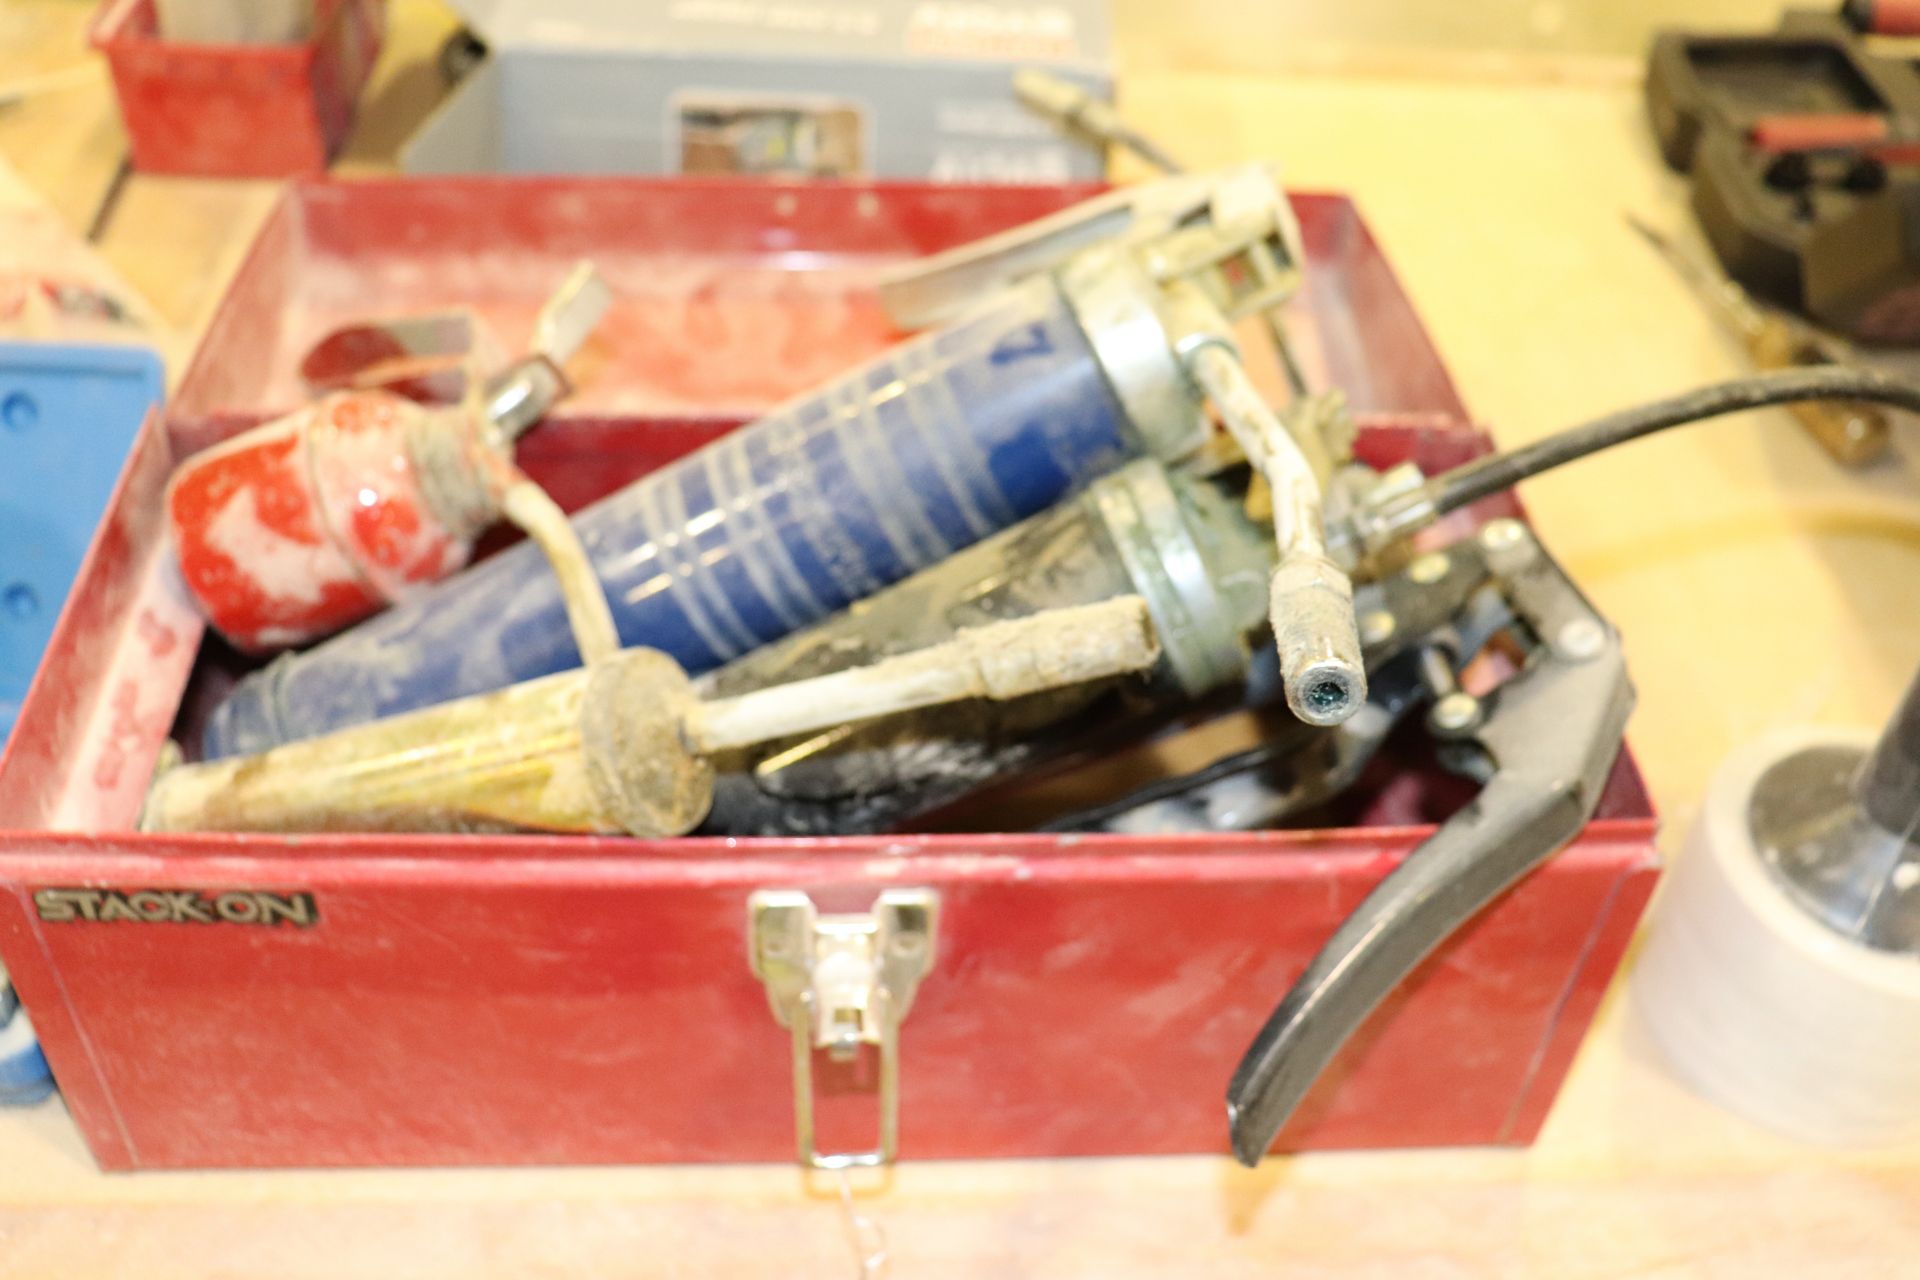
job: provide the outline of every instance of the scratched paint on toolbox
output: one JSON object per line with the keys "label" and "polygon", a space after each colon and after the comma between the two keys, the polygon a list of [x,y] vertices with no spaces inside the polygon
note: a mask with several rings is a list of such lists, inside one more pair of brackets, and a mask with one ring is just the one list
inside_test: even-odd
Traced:
{"label": "scratched paint on toolbox", "polygon": [[[184,440],[198,448],[242,422],[259,422],[305,402],[296,367],[312,343],[343,324],[449,306],[474,306],[506,350],[524,338],[541,301],[583,252],[601,264],[619,299],[605,329],[571,366],[584,385],[558,416],[600,420],[621,414],[707,421],[748,419],[898,340],[870,288],[876,276],[909,258],[1004,229],[1098,193],[1098,186],[1012,187],[776,183],[762,181],[549,178],[295,184],[271,219],[217,316],[200,358],[178,388],[171,415]],[[1307,295],[1286,319],[1310,378],[1343,386],[1357,411],[1468,416],[1392,272],[1351,203],[1338,196],[1295,195],[1308,257]],[[1364,314],[1367,341],[1356,346],[1358,314]]]}
{"label": "scratched paint on toolbox", "polygon": [[[595,251],[594,260],[616,297],[600,330],[570,366],[578,385],[569,414],[648,414],[754,412],[804,391],[900,339],[873,289],[875,278],[894,258],[796,254],[774,266],[764,258],[687,260],[679,255]],[[456,272],[438,256],[320,259],[299,284],[301,295],[254,402],[286,408],[305,398],[297,368],[307,349],[333,329],[366,321],[368,295],[443,299],[473,309],[503,350],[517,350],[530,334],[541,300],[557,281],[554,256],[496,252],[462,255]]]}
{"label": "scratched paint on toolbox", "polygon": [[[139,523],[109,520],[94,544],[85,576],[99,596],[75,600],[55,634],[48,661],[67,664],[61,676],[39,682],[28,699],[27,712],[43,704],[51,715],[38,739],[22,747],[23,761],[9,760],[9,783],[18,775],[23,789],[10,793],[6,804],[19,804],[14,820],[57,830],[124,830],[132,825],[178,705],[205,624],[176,572],[174,559],[160,530],[168,454],[159,431],[147,430],[137,443],[122,482],[121,507],[139,509]],[[89,607],[104,596],[123,612],[104,627]],[[65,768],[45,753],[64,746],[72,760]]]}

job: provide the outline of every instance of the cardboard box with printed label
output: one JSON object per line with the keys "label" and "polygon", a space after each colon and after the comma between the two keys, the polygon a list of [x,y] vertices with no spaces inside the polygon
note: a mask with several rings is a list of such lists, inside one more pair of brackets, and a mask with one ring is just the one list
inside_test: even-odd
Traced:
{"label": "cardboard box with printed label", "polygon": [[403,166],[417,173],[752,174],[767,176],[917,178],[949,182],[1060,183],[1100,177],[1101,153],[1024,109],[1011,90],[1019,68],[1037,66],[1106,97],[1112,92],[1111,29],[1105,0],[674,0],[642,5],[603,0],[466,0],[457,5],[488,52],[403,151]]}

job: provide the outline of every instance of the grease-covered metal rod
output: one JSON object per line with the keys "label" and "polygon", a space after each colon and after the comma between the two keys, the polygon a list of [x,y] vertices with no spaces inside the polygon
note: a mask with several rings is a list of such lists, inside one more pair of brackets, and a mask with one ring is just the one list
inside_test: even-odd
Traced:
{"label": "grease-covered metal rod", "polygon": [[1269,607],[1288,706],[1304,722],[1322,726],[1343,723],[1367,701],[1367,680],[1354,611],[1351,580],[1328,556],[1321,491],[1314,468],[1297,440],[1266,404],[1235,353],[1224,341],[1208,340],[1185,352],[1186,365],[1255,469],[1269,484],[1279,561],[1271,581]]}
{"label": "grease-covered metal rod", "polygon": [[680,667],[661,652],[634,647],[580,669],[275,748],[265,753],[173,768],[156,778],[141,820],[147,830],[313,831],[548,831],[657,837],[683,834],[700,824],[712,802],[711,752],[965,698],[1005,699],[1148,669],[1161,650],[1144,599],[1133,595],[966,630],[953,640],[865,667],[703,703]]}
{"label": "grease-covered metal rod", "polygon": [[1067,129],[1079,131],[1098,143],[1123,147],[1163,174],[1185,173],[1185,166],[1155,140],[1128,124],[1112,105],[1085,88],[1037,68],[1024,68],[1015,74],[1013,83],[1016,96],[1025,107]]}
{"label": "grease-covered metal rod", "polygon": [[861,667],[700,704],[689,713],[685,733],[690,745],[710,751],[759,743],[908,710],[977,697],[1003,701],[1041,691],[1144,670],[1155,663],[1161,650],[1143,597],[1130,595],[1088,605],[1065,608],[961,631],[953,640]]}

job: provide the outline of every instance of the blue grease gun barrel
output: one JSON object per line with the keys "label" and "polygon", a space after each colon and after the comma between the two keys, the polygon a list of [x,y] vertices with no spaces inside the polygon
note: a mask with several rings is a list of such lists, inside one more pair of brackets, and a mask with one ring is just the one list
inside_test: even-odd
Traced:
{"label": "blue grease gun barrel", "polygon": [[[1250,168],[1207,179],[1175,179],[1109,194],[1023,229],[933,259],[931,267],[894,286],[888,303],[906,324],[959,317],[583,510],[573,521],[608,595],[623,645],[663,649],[692,674],[711,669],[822,618],[1043,509],[1134,456],[1181,457],[1205,439],[1205,414],[1159,303],[1167,279],[1201,277],[1226,314],[1276,305],[1297,285],[1297,228],[1269,171]],[[249,752],[579,666],[558,584],[536,547],[523,543],[304,653],[286,655],[241,682],[211,718],[202,745],[208,759]],[[1216,232],[1207,219],[1224,191],[1230,216]],[[1264,194],[1266,219],[1248,213]]]}

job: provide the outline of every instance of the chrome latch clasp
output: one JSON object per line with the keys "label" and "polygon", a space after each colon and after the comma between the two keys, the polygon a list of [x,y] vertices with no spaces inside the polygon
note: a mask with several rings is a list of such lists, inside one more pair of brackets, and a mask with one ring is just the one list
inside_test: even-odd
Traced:
{"label": "chrome latch clasp", "polygon": [[[764,983],[775,1018],[792,1031],[796,1134],[799,1161],[804,1167],[828,1171],[885,1166],[893,1162],[898,1146],[898,1034],[921,980],[934,964],[939,895],[931,889],[889,889],[865,913],[821,914],[805,891],[759,890],[749,900],[749,946],[753,972]],[[826,1154],[818,1150],[815,1137],[813,1058],[821,1050],[837,1061],[852,1061],[866,1044],[878,1047],[879,1143],[874,1150]]]}

